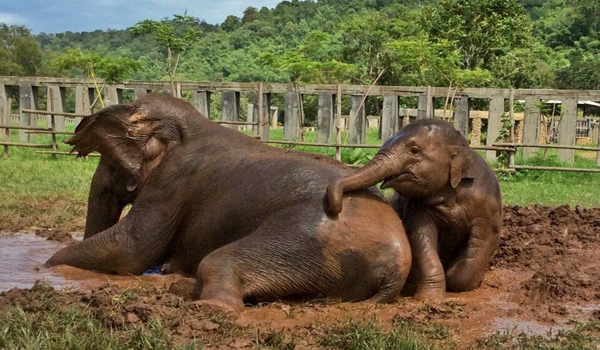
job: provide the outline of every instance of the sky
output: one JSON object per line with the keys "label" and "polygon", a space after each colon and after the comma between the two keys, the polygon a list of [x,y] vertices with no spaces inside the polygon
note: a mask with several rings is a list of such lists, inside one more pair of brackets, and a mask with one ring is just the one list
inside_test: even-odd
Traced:
{"label": "sky", "polygon": [[0,23],[24,25],[35,34],[43,32],[48,33],[56,33],[68,31],[74,32],[113,29],[125,29],[144,19],[159,20],[166,17],[170,17],[174,14],[183,14],[187,9],[187,14],[198,18],[212,24],[222,23],[228,15],[242,16],[243,12],[247,7],[252,6],[259,9],[264,6],[272,8],[283,0],[137,0],[0,0]]}

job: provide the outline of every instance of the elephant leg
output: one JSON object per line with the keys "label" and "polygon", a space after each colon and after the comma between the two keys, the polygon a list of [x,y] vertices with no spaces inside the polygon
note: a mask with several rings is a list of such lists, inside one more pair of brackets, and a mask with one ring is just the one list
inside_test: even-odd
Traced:
{"label": "elephant leg", "polygon": [[238,313],[243,309],[244,298],[255,297],[266,299],[276,298],[294,294],[318,293],[319,289],[315,285],[325,283],[320,279],[327,274],[322,272],[324,268],[317,265],[316,261],[310,257],[317,248],[314,240],[300,232],[292,234],[278,232],[269,224],[248,236],[213,251],[200,262],[196,275],[200,292],[200,303],[212,309],[216,309],[225,313],[233,312]]}
{"label": "elephant leg", "polygon": [[45,264],[46,266],[67,265],[84,269],[125,275],[130,274],[140,274],[148,268],[155,266],[163,260],[177,224],[177,216],[174,212],[174,206],[168,204],[169,200],[161,205],[157,204],[153,206],[141,205],[142,209],[134,206],[129,214],[113,226],[91,237],[68,246],[55,253]]}
{"label": "elephant leg", "polygon": [[408,237],[413,255],[413,265],[411,275],[415,277],[417,283],[415,298],[419,300],[428,301],[439,301],[443,300],[446,289],[446,285],[444,269],[438,253],[438,229],[433,220],[429,218],[426,214],[412,214],[407,221],[408,233]]}
{"label": "elephant leg", "polygon": [[[383,233],[372,228],[379,223],[373,220],[355,221],[356,217],[360,219],[369,215],[364,209],[351,215],[354,204],[351,200],[337,221],[322,220],[323,214],[319,208],[312,213],[303,206],[295,206],[284,210],[250,235],[213,251],[200,262],[196,275],[200,292],[200,303],[207,304],[229,311],[242,311],[244,298],[271,300],[293,295],[313,296],[318,295],[349,301],[368,299],[373,302],[391,302],[398,296],[410,269],[410,250],[399,219],[398,224],[378,227],[389,231]],[[304,209],[304,216],[296,215]],[[350,226],[351,222],[364,224]],[[307,217],[314,223],[307,224]]]}
{"label": "elephant leg", "polygon": [[232,259],[231,250],[226,248],[222,250],[220,249],[206,256],[201,262],[198,268],[196,275],[200,292],[200,299],[202,304],[207,306],[214,311],[222,311],[226,313],[239,313],[243,308],[244,304],[243,299],[244,299],[243,286],[237,270],[240,268]]}
{"label": "elephant leg", "polygon": [[458,257],[448,266],[446,273],[446,283],[448,291],[455,292],[459,292],[472,290],[480,286],[485,273],[488,269],[493,255],[497,247],[499,238],[499,230],[494,228],[488,220],[478,219],[473,225],[471,229],[467,247],[460,252]]}

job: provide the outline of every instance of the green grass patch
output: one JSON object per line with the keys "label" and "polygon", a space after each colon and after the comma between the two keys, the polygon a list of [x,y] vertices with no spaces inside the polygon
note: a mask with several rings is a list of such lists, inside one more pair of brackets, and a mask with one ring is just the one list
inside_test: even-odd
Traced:
{"label": "green grass patch", "polygon": [[[573,206],[596,207],[600,206],[600,173],[583,173],[552,171],[520,170],[516,173],[509,175],[503,174],[499,175],[504,204],[523,206],[536,203],[551,206],[566,204]],[[582,152],[575,152],[575,160],[573,164],[568,164],[558,159],[556,150],[550,150],[546,156],[541,149],[535,156],[526,160],[520,157],[516,158],[516,164],[538,166],[586,168],[597,168],[594,159],[585,158],[581,156]]]}
{"label": "green grass patch", "polygon": [[456,348],[456,343],[449,329],[439,324],[433,322],[419,323],[403,319],[399,319],[392,322],[393,329],[385,330],[377,321],[372,321],[365,323],[356,323],[352,322],[334,327],[326,331],[321,340],[320,345],[329,348],[355,350],[416,350]]}
{"label": "green grass patch", "polygon": [[76,306],[60,306],[52,301],[56,294],[52,289],[42,285],[35,285],[37,289],[49,288],[47,293],[42,292],[36,303],[37,307],[31,307],[27,305],[7,305],[0,310],[0,349],[62,350],[67,349],[105,349],[109,350],[142,349],[157,349],[161,350],[182,349],[198,349],[204,347],[200,344],[176,345],[170,333],[166,330],[158,319],[152,319],[147,323],[135,326],[115,327],[108,327],[90,311]]}

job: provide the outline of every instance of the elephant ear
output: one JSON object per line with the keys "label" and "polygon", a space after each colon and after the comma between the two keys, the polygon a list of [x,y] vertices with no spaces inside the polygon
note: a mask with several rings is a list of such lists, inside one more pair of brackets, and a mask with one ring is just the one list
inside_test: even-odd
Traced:
{"label": "elephant ear", "polygon": [[473,165],[473,161],[472,152],[468,145],[461,145],[455,149],[451,157],[450,164],[450,183],[452,188],[456,188],[463,179],[474,179]]}
{"label": "elephant ear", "polygon": [[72,152],[77,152],[79,157],[85,156],[93,151],[97,151],[110,163],[118,169],[130,176],[130,184],[128,184],[128,189],[132,190],[136,187],[143,161],[143,153],[135,137],[131,134],[132,126],[132,120],[135,116],[135,107],[127,105],[117,105],[105,109],[91,116],[84,118],[81,123],[77,126],[74,136],[64,142],[74,146]]}

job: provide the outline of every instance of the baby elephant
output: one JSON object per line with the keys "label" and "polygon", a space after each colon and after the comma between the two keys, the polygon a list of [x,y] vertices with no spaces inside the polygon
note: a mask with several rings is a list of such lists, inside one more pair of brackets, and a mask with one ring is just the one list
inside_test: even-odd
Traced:
{"label": "baby elephant", "polygon": [[416,284],[416,299],[438,301],[443,299],[444,291],[458,292],[472,290],[480,285],[498,243],[501,224],[501,192],[496,176],[484,160],[470,148],[467,140],[450,123],[439,120],[421,120],[409,124],[386,142],[376,156],[360,170],[331,182],[326,190],[330,213],[337,216],[342,210],[343,193],[366,188],[383,180],[382,188],[393,188],[397,193],[394,198],[394,206],[404,222],[408,235],[413,254],[413,262],[409,280]]}

